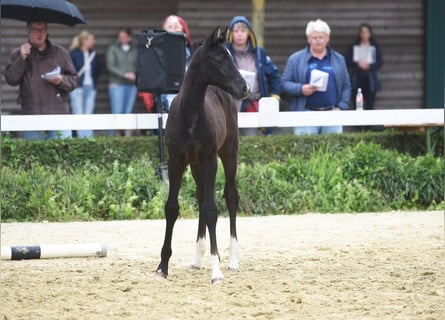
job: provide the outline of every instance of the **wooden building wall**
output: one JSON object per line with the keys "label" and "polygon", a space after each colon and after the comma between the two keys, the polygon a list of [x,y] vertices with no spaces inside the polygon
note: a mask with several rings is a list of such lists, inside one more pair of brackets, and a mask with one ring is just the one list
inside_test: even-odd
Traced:
{"label": "wooden building wall", "polygon": [[[83,30],[87,30],[94,33],[96,38],[96,50],[101,61],[102,69],[97,90],[96,113],[110,113],[108,93],[108,76],[105,64],[105,56],[107,48],[116,38],[118,29],[123,26],[130,26],[134,33],[149,28],[159,27],[164,17],[177,11],[177,1],[167,0],[131,0],[127,1],[110,0],[104,1],[70,0],[77,5],[87,21],[89,25],[78,25],[71,27],[55,24],[49,24],[49,35],[52,42],[63,46],[68,49],[73,37]],[[9,53],[26,40],[26,23],[7,19],[1,19],[1,67],[2,73],[8,61]],[[5,83],[3,73],[1,87],[2,113],[20,113],[20,107],[16,105],[17,88],[11,87]],[[146,112],[141,102],[137,98],[135,112]]]}
{"label": "wooden building wall", "polygon": [[[317,18],[323,18],[331,27],[331,46],[343,54],[356,35],[358,25],[362,22],[369,22],[374,28],[374,33],[382,48],[384,65],[380,72],[383,90],[377,95],[377,108],[409,108],[422,107],[424,103],[424,0],[403,0],[399,1],[377,0],[370,2],[350,0],[313,0],[309,2],[301,0],[267,0],[266,4],[264,45],[268,53],[282,72],[288,56],[306,45],[305,28],[308,21]],[[106,48],[114,39],[119,27],[125,25],[131,26],[135,32],[152,27],[159,27],[163,18],[170,13],[179,13],[187,21],[194,41],[201,41],[217,26],[227,26],[234,15],[244,15],[251,19],[251,1],[247,0],[202,1],[194,0],[181,1],[159,0],[132,0],[125,2],[114,0],[103,1],[71,0],[77,5],[88,21],[88,26],[76,26],[72,28],[54,24],[50,26],[49,33],[52,41],[68,48],[72,37],[84,29],[92,31],[96,36],[96,49],[103,65],[103,71],[99,81],[96,113],[110,113],[107,89],[107,72],[104,64]],[[1,37],[0,64],[3,71],[11,51],[26,40],[25,23],[2,19],[1,24]],[[2,75],[1,90],[2,113],[19,113],[20,109],[15,103],[17,89],[6,85]],[[145,112],[142,104],[138,100],[135,112]]]}
{"label": "wooden building wall", "polygon": [[[373,27],[374,34],[379,42],[383,53],[384,65],[380,72],[380,77],[382,84],[382,91],[378,93],[376,107],[388,109],[424,107],[424,6],[422,0],[406,0],[396,1],[380,0],[366,1],[344,0],[313,0],[309,2],[300,0],[270,0],[266,2],[264,44],[266,51],[282,72],[290,54],[306,45],[305,29],[308,21],[320,18],[326,21],[331,29],[331,46],[336,50],[345,54],[349,45],[356,36],[359,24],[363,22],[369,22]],[[202,38],[209,29],[216,25],[227,25],[234,15],[246,15],[250,20],[251,16],[251,8],[250,1],[222,1],[203,4],[199,1],[180,1],[179,6],[179,11],[190,25],[191,33],[196,38]]]}

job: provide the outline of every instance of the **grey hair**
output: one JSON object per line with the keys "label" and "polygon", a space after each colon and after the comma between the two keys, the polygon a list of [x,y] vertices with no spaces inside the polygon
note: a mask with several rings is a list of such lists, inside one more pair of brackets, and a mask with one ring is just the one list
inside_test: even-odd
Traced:
{"label": "grey hair", "polygon": [[315,20],[311,21],[307,24],[306,31],[306,36],[310,36],[313,32],[319,32],[324,33],[328,35],[330,35],[330,30],[331,32],[329,25],[324,21],[320,19]]}

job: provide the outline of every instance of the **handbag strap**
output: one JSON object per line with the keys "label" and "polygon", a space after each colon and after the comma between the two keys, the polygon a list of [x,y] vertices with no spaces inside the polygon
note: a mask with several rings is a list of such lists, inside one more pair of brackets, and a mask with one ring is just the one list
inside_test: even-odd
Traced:
{"label": "handbag strap", "polygon": [[77,73],[79,77],[81,77],[85,71],[88,64],[90,64],[94,58],[96,54],[96,53],[94,50],[88,57],[81,69]]}

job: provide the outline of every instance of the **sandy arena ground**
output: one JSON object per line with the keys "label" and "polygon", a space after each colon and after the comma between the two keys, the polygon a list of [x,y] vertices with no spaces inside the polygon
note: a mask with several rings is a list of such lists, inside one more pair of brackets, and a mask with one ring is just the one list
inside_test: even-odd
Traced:
{"label": "sandy arena ground", "polygon": [[225,282],[211,286],[210,281],[210,259],[207,253],[201,270],[191,271],[187,268],[194,252],[194,243],[197,227],[197,220],[178,220],[173,239],[173,255],[171,260],[169,277],[166,281],[154,275],[163,241],[164,221],[128,221],[69,223],[14,223],[1,225],[1,246],[19,245],[103,242],[108,245],[108,257],[68,258],[14,261],[1,261],[1,320],[26,319],[34,320],[89,319],[290,319],[404,319],[444,319],[444,212],[394,212],[396,213],[279,216],[238,218],[238,231],[241,250],[240,263],[241,273],[227,271],[229,235],[228,219],[219,218],[217,229]]}

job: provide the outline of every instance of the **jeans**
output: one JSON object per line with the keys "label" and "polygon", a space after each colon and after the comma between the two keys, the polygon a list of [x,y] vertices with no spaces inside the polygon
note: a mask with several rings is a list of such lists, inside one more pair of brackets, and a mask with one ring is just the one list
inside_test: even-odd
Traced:
{"label": "jeans", "polygon": [[60,131],[28,131],[24,132],[24,138],[28,140],[40,140],[55,139],[59,138],[64,139],[71,138],[72,134],[71,130],[64,130]]}
{"label": "jeans", "polygon": [[135,85],[128,85],[114,84],[109,86],[109,93],[111,106],[111,110],[113,114],[127,114],[133,112],[134,105],[136,98],[137,93],[137,89]]}
{"label": "jeans", "polygon": [[[343,127],[341,126],[303,126],[301,127],[295,127],[294,130],[294,134],[297,135],[307,135],[326,134],[339,134],[343,132]],[[316,111],[319,112],[333,112],[331,111]],[[309,111],[311,110],[306,110]]]}
{"label": "jeans", "polygon": [[[163,94],[161,95],[161,99],[163,106],[163,112],[164,112],[168,113],[171,105],[172,100],[175,98],[177,94]],[[158,111],[156,107],[155,109],[156,113]]]}
{"label": "jeans", "polygon": [[294,134],[297,135],[303,135],[308,134],[306,135],[327,134],[338,134],[343,132],[343,130],[342,126],[306,126],[304,127],[295,127],[294,130]]}
{"label": "jeans", "polygon": [[[109,87],[109,94],[112,114],[127,114],[132,113],[137,94],[137,87],[134,85],[112,84]],[[114,130],[109,130],[109,136],[114,136],[115,134]]]}
{"label": "jeans", "polygon": [[[77,88],[70,93],[69,97],[70,95],[71,110],[73,114],[91,114],[94,112],[96,95],[96,89],[92,86],[83,86]],[[93,130],[77,130],[77,138],[93,137]]]}

